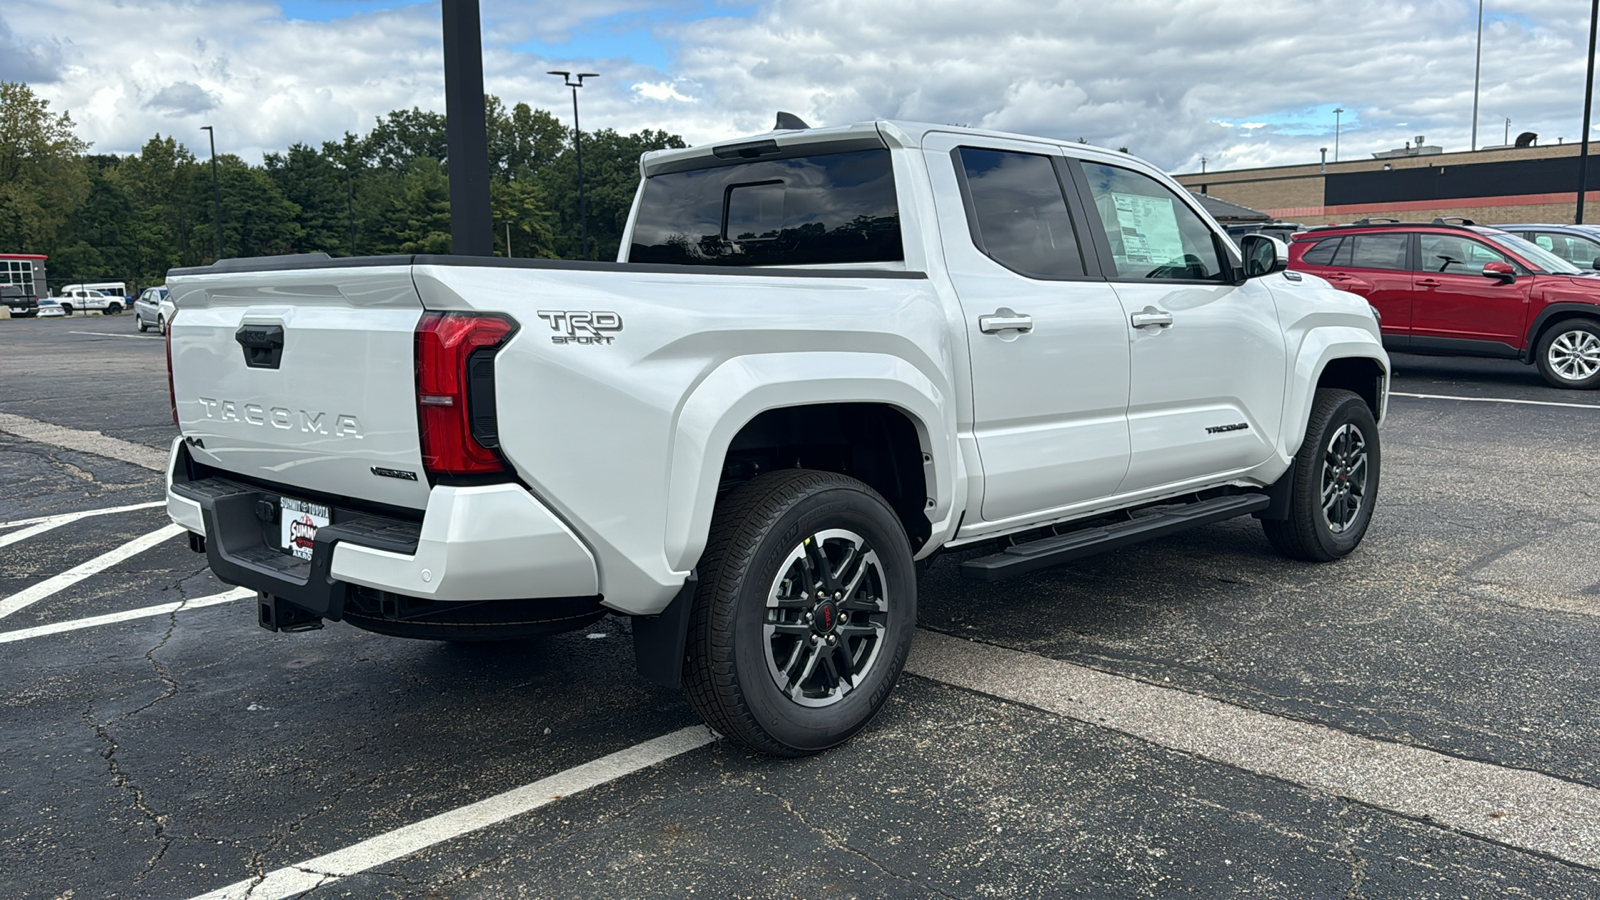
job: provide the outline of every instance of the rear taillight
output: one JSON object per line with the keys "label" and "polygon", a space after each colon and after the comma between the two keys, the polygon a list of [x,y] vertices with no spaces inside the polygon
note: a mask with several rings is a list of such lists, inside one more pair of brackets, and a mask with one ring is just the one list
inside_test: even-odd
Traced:
{"label": "rear taillight", "polygon": [[176,317],[176,312],[166,323],[164,336],[165,340],[167,373],[167,377],[169,392],[169,403],[173,425],[180,426],[177,412],[173,376],[171,345],[172,337],[172,323]]}
{"label": "rear taillight", "polygon": [[510,319],[490,315],[426,312],[416,330],[415,357],[419,429],[423,466],[430,475],[482,475],[505,472],[505,464],[495,449],[499,447],[494,392],[494,354],[517,327]]}

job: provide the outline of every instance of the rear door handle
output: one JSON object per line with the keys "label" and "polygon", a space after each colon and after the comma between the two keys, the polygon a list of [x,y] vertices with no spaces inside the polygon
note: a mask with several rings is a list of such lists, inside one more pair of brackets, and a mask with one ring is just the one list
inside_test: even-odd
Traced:
{"label": "rear door handle", "polygon": [[1171,313],[1147,306],[1143,311],[1132,314],[1131,319],[1133,327],[1141,327],[1152,326],[1167,327],[1172,325],[1174,320]]}
{"label": "rear door handle", "polygon": [[1033,321],[1031,316],[1015,313],[1008,309],[1003,308],[990,315],[979,316],[979,328],[982,333],[989,334],[996,334],[1011,330],[1026,333],[1031,331],[1033,327]]}

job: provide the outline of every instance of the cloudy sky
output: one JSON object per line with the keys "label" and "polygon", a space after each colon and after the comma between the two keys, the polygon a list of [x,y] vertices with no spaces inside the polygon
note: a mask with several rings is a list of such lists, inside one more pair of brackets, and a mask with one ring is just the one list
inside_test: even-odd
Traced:
{"label": "cloudy sky", "polygon": [[[584,127],[664,128],[697,143],[768,130],[777,109],[790,110],[816,126],[883,117],[972,125],[1121,146],[1174,171],[1223,168],[1316,161],[1319,147],[1333,147],[1334,108],[1343,107],[1342,158],[1395,147],[1419,134],[1451,151],[1470,144],[1477,0],[987,0],[483,0],[486,90],[570,117],[570,98],[547,68],[602,72],[582,93]],[[402,106],[444,109],[439,3],[389,0],[6,0],[0,7],[0,80],[22,80],[73,117],[100,152],[131,152],[157,131],[200,148],[205,124],[216,125],[219,150],[258,160],[261,152],[367,130],[376,116]],[[1535,130],[1546,143],[1580,138],[1589,4],[1578,0],[1487,0],[1484,27],[1479,145],[1500,144],[1508,116],[1512,134]]]}

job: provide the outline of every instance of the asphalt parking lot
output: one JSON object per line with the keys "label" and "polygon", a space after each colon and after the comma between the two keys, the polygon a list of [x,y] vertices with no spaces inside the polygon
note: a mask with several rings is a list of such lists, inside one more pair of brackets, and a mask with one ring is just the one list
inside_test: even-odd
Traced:
{"label": "asphalt parking lot", "polygon": [[1331,567],[1278,559],[1252,519],[1237,520],[997,586],[961,581],[953,554],[935,562],[921,587],[921,628],[910,668],[878,722],[846,747],[800,762],[759,759],[705,731],[679,697],[636,678],[627,623],[614,618],[557,638],[478,646],[403,641],[339,625],[304,634],[270,634],[255,626],[253,604],[214,579],[164,518],[159,465],[170,437],[162,343],[125,317],[0,321],[0,680],[0,896],[9,898],[903,896],[1595,897],[1600,894],[1600,689],[1600,395],[1549,390],[1531,369],[1508,362],[1397,357],[1378,510],[1363,548]]}

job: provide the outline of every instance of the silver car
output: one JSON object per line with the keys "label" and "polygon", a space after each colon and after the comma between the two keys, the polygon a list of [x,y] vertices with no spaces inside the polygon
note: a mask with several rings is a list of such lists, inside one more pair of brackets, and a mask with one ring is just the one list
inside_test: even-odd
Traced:
{"label": "silver car", "polygon": [[135,301],[134,308],[138,330],[142,333],[154,326],[161,334],[165,335],[167,324],[171,319],[175,309],[165,286],[148,288],[143,291]]}

